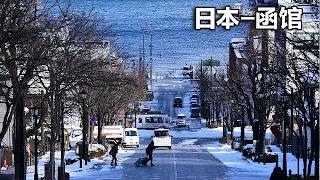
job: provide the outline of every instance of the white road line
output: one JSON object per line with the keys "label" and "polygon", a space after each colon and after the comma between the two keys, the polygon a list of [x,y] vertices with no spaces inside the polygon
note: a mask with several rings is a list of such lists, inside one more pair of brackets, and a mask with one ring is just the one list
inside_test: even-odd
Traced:
{"label": "white road line", "polygon": [[177,176],[177,167],[175,155],[175,154],[174,150],[175,151],[173,148],[173,152],[174,164],[174,170],[175,174],[174,179],[177,180],[178,179]]}

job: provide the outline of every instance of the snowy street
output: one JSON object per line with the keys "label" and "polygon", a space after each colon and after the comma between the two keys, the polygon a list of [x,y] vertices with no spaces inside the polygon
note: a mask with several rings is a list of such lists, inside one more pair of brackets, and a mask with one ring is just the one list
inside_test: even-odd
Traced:
{"label": "snowy street", "polygon": [[[114,167],[110,166],[111,158],[107,152],[105,156],[91,160],[86,167],[79,169],[79,162],[66,166],[66,171],[70,173],[71,179],[76,180],[101,180],[124,179],[130,180],[143,179],[168,179],[172,180],[185,179],[238,179],[242,177],[246,179],[253,180],[258,176],[261,180],[268,180],[275,165],[274,163],[264,165],[244,159],[239,151],[232,149],[230,145],[225,144],[221,144],[217,141],[222,137],[222,127],[209,129],[198,119],[190,118],[189,106],[190,90],[197,85],[189,80],[176,78],[177,79],[164,80],[153,82],[152,88],[155,94],[153,101],[144,102],[141,106],[149,106],[153,110],[160,110],[170,115],[171,118],[176,118],[177,114],[184,113],[187,118],[187,122],[191,129],[189,130],[178,131],[171,129],[170,133],[172,136],[172,149],[162,148],[155,149],[153,157],[155,166],[151,167],[149,162],[147,167],[135,167],[134,162],[140,157],[145,156],[145,152],[146,146],[150,143],[153,130],[139,130],[140,147],[120,148],[118,155],[118,166]],[[289,153],[287,155],[288,169],[292,169],[295,174],[297,167],[297,162],[294,156]],[[182,108],[176,108],[172,106],[174,96],[180,96],[184,99]],[[267,146],[279,155],[279,166],[282,167],[282,154],[279,148],[274,146]],[[48,156],[44,156],[39,162],[40,170],[40,175],[44,174],[44,162],[48,160]],[[251,126],[245,127],[245,138],[251,139],[253,135]],[[66,159],[72,159],[77,158],[73,151],[66,152]],[[27,179],[33,179],[33,167],[28,167]],[[240,127],[234,127],[234,137],[240,137]],[[268,128],[266,132],[266,139],[271,139],[271,132]],[[60,161],[59,152],[56,152],[57,159],[56,164],[59,165]]]}

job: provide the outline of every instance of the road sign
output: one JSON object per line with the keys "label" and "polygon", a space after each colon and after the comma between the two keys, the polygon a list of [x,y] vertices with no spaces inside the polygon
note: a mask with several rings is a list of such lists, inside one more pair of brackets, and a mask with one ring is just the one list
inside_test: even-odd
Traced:
{"label": "road sign", "polygon": [[91,122],[95,122],[96,121],[96,117],[94,116],[93,116],[90,118]]}

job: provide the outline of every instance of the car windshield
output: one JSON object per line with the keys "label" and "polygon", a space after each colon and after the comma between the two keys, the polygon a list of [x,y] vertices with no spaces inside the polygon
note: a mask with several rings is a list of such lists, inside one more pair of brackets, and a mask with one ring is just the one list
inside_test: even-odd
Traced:
{"label": "car windshield", "polygon": [[192,95],[191,98],[198,98],[198,95]]}
{"label": "car windshield", "polygon": [[73,135],[76,136],[82,135],[82,130],[73,130]]}
{"label": "car windshield", "polygon": [[191,113],[199,113],[199,109],[191,109]]}
{"label": "car windshield", "polygon": [[125,134],[127,136],[137,136],[137,131],[126,131]]}
{"label": "car windshield", "polygon": [[182,102],[182,99],[180,98],[176,98],[175,97],[174,102]]}
{"label": "car windshield", "polygon": [[200,107],[200,105],[198,104],[191,104],[191,107]]}
{"label": "car windshield", "polygon": [[168,136],[168,131],[155,131],[155,137]]}

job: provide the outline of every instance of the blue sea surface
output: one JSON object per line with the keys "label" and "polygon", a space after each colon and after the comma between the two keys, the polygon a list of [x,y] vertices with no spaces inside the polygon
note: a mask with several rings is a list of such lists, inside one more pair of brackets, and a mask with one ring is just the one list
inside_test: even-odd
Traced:
{"label": "blue sea surface", "polygon": [[145,34],[146,39],[145,41],[146,63],[149,63],[149,58],[150,33],[152,30],[152,36],[153,72],[160,75],[169,70],[176,69],[180,69],[185,63],[198,66],[201,60],[212,58],[221,61],[221,64],[227,64],[229,57],[229,43],[231,38],[246,37],[248,30],[248,25],[244,22],[240,22],[239,26],[234,27],[230,30],[226,30],[222,27],[217,27],[216,30],[195,30],[194,25],[194,13],[195,7],[211,7],[222,8],[228,5],[232,7],[236,3],[241,3],[248,8],[248,0],[153,0],[73,0],[72,7],[74,11],[90,10],[91,9],[105,19],[106,26],[112,25],[112,30],[115,34],[115,40],[121,51],[133,55],[133,60],[139,60],[139,49],[142,45],[143,39],[143,29],[148,30]]}

